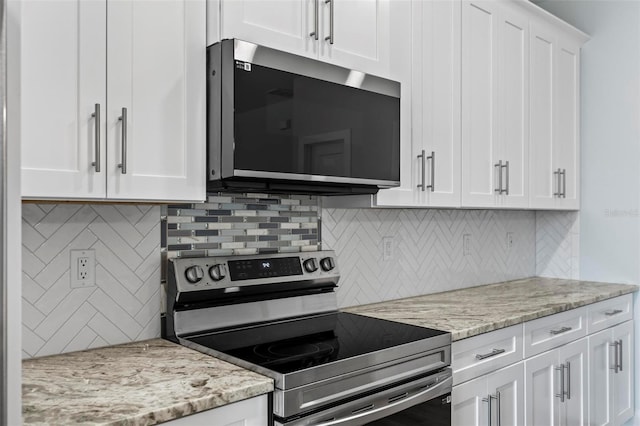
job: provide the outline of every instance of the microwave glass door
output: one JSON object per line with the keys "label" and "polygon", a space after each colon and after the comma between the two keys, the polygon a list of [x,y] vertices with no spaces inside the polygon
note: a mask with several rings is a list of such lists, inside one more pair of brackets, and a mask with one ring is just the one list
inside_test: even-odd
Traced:
{"label": "microwave glass door", "polygon": [[238,170],[250,170],[289,174],[295,174],[389,181],[399,181],[399,99],[394,97],[253,64],[236,61],[234,68],[234,106],[235,110],[234,133],[234,168]]}

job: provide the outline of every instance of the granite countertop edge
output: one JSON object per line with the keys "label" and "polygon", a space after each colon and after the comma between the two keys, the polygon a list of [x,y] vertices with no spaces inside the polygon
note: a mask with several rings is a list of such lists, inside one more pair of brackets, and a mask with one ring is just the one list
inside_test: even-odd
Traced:
{"label": "granite countertop edge", "polygon": [[[453,342],[562,312],[638,291],[640,287],[633,285],[533,277],[525,279],[489,284],[473,287],[364,305],[349,307],[341,310],[353,313],[451,332]],[[505,309],[497,302],[488,299],[501,293],[507,294],[508,304],[521,306],[521,308]],[[479,308],[477,314],[468,311],[470,301]],[[530,298],[528,292],[522,290],[521,286],[531,286],[534,296]],[[544,297],[536,298],[535,291],[541,289],[547,292]],[[563,291],[555,298],[553,292],[553,285]],[[490,306],[489,311],[482,311],[482,306]],[[442,320],[447,317],[456,318],[452,321]],[[444,301],[441,305],[436,306],[439,301]],[[522,296],[519,301],[518,290]]]}

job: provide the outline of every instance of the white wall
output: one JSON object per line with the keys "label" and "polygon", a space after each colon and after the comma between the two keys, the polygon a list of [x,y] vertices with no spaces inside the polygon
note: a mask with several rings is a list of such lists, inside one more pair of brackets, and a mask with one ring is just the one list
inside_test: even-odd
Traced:
{"label": "white wall", "polygon": [[[623,0],[573,1],[549,0],[539,3],[542,7],[591,35],[592,39],[582,49],[582,159],[582,205],[580,217],[580,279],[640,284],[640,7],[640,2]],[[636,419],[640,419],[640,370],[636,367]],[[636,297],[636,342],[640,342],[640,312]],[[639,352],[636,344],[636,360]]]}

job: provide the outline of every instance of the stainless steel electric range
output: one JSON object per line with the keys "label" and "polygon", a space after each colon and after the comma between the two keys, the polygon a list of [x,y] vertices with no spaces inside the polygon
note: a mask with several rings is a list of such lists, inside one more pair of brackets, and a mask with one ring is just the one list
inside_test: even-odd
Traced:
{"label": "stainless steel electric range", "polygon": [[222,257],[182,258],[169,260],[167,299],[167,337],[187,346],[273,378],[275,385],[272,402],[273,424],[280,426],[319,425],[451,425],[451,379],[450,360],[451,335],[446,332],[337,311],[336,291],[339,275],[334,253],[330,251],[304,253]]}

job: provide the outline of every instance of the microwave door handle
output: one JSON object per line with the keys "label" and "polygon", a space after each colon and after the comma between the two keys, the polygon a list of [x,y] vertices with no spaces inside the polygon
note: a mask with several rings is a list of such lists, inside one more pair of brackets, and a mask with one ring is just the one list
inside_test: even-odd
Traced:
{"label": "microwave door handle", "polygon": [[[433,395],[434,398],[443,394],[439,389],[443,387],[450,386],[451,382],[448,380],[444,380],[437,384],[411,396],[381,407],[364,411],[360,411],[356,409],[354,414],[344,417],[316,424],[316,426],[336,426],[341,425],[345,426],[355,424],[365,424],[380,418],[379,414],[389,411],[393,413],[397,412],[415,405],[415,401],[423,398],[427,395]],[[429,397],[425,402],[431,399]]]}

